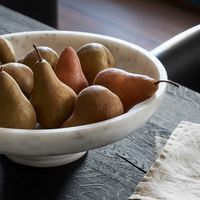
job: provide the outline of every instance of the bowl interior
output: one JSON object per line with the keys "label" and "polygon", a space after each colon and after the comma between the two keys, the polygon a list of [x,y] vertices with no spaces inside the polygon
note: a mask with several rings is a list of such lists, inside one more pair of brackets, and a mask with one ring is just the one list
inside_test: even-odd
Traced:
{"label": "bowl interior", "polygon": [[116,67],[122,68],[130,72],[139,73],[147,75],[153,78],[157,79],[161,78],[161,74],[158,69],[154,62],[149,57],[149,53],[137,46],[133,44],[114,38],[90,33],[72,32],[59,31],[43,32],[38,31],[38,32],[21,33],[12,35],[5,36],[11,41],[15,49],[16,55],[18,59],[25,55],[29,50],[33,48],[33,44],[47,46],[51,47],[60,54],[61,51],[68,46],[70,46],[76,49],[85,44],[91,42],[96,42],[101,43],[107,47],[112,53],[115,59],[116,63]]}
{"label": "bowl interior", "polygon": [[[25,130],[0,128],[0,153],[22,155],[40,155],[44,156],[49,155],[59,155],[69,153],[74,153],[96,148],[116,141],[128,135],[143,125],[156,111],[164,96],[166,88],[166,84],[164,83],[159,85],[159,88],[154,96],[148,100],[131,109],[129,112],[115,118],[92,124],[75,127],[59,129],[35,130]],[[4,37],[10,40],[13,45],[18,59],[25,55],[29,50],[33,48],[32,44],[48,46],[51,47],[59,53],[67,46],[71,46],[75,49],[79,48],[80,46],[89,42],[99,42],[106,46],[112,53],[116,62],[116,67],[124,69],[130,72],[138,73],[147,75],[157,80],[162,79],[167,79],[167,75],[165,69],[159,61],[147,51],[131,43],[111,37],[88,33],[60,31],[40,31],[36,32],[26,32],[4,35]]]}

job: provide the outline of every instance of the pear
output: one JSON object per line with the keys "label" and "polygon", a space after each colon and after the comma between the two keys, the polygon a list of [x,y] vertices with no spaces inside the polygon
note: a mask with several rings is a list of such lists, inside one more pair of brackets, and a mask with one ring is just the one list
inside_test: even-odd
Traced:
{"label": "pear", "polygon": [[88,83],[83,73],[79,59],[75,50],[71,47],[67,47],[62,51],[60,56],[59,57],[56,67],[55,72],[58,78],[64,83],[73,89],[77,94],[83,89],[88,86]]}
{"label": "pear", "polygon": [[88,87],[84,89],[78,94],[74,107],[72,114],[62,125],[61,127],[68,127],[81,125],[93,123],[109,119],[115,117],[124,113],[124,111],[122,103],[117,95],[116,95],[106,88],[102,86],[97,85],[93,85]]}
{"label": "pear", "polygon": [[148,76],[140,74],[136,74],[130,73],[124,70],[116,68],[111,68],[103,70],[99,73],[98,74],[95,79],[93,84],[101,85],[107,88],[117,95],[119,97],[123,104],[125,112],[129,110],[129,109],[137,104],[142,102],[146,100],[154,95],[158,88],[158,84],[161,82],[166,82],[176,85],[174,86],[178,86],[177,84],[171,81],[167,80],[160,80],[156,81],[156,80]]}
{"label": "pear", "polygon": [[[41,55],[43,59],[45,59],[50,65],[53,69],[55,69],[57,61],[58,61],[58,56],[57,52],[52,49],[52,48],[45,46],[41,46],[37,47],[37,48]],[[35,64],[38,60],[37,54],[36,54],[34,49],[31,50],[22,57],[18,62],[22,63],[28,66],[33,70],[33,69],[35,65]]]}
{"label": "pear", "polygon": [[9,128],[31,129],[35,127],[36,123],[36,115],[35,111],[33,107],[26,97],[25,97],[20,88],[16,82],[8,73],[3,70],[3,67],[0,67],[0,106],[1,104],[0,113],[0,127]]}
{"label": "pear", "polygon": [[56,128],[60,126],[71,114],[76,97],[76,93],[68,86],[63,83],[58,79],[50,65],[46,60],[42,59],[40,55],[36,48],[39,59],[36,63],[33,69],[34,75],[34,87],[33,92],[31,98],[31,102],[36,111],[37,116],[39,124],[44,128]]}
{"label": "pear", "polygon": [[77,51],[78,56],[80,60],[82,69],[85,75],[88,82],[90,86],[92,84],[95,77],[100,71],[106,68],[113,67],[114,65],[114,59],[112,53],[103,45],[99,43],[87,43],[79,48]]}
{"label": "pear", "polygon": [[24,94],[25,94],[25,96],[29,98],[32,93],[34,85],[33,74],[32,70],[27,66],[23,64],[14,62],[12,62],[2,65],[4,71],[5,71],[10,75],[12,76],[19,86]]}
{"label": "pear", "polygon": [[3,64],[11,62],[15,62],[15,60],[16,62],[14,49],[10,41],[5,38],[1,37],[0,38],[0,63]]}

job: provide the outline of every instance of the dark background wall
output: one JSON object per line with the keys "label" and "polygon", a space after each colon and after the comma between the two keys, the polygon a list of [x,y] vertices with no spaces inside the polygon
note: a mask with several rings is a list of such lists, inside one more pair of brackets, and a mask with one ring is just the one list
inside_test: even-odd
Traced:
{"label": "dark background wall", "polygon": [[57,26],[57,0],[34,0],[0,0],[0,3],[5,6],[12,9],[31,17],[40,21],[48,25],[52,26],[56,28]]}

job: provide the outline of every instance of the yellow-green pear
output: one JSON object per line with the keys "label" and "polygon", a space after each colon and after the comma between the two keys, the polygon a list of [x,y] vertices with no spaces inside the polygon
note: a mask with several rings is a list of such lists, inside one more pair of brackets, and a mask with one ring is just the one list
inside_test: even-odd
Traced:
{"label": "yellow-green pear", "polygon": [[76,93],[69,87],[60,81],[57,77],[47,61],[43,59],[35,47],[38,54],[39,59],[33,69],[34,75],[34,87],[33,92],[31,98],[31,102],[36,111],[38,121],[40,125],[44,128],[58,128],[71,114],[76,97]]}
{"label": "yellow-green pear", "polygon": [[3,64],[11,62],[15,62],[15,60],[16,62],[14,49],[10,41],[5,38],[1,37],[0,38],[0,63]]}
{"label": "yellow-green pear", "polygon": [[74,107],[72,114],[62,125],[61,127],[68,127],[81,125],[93,123],[109,119],[115,117],[124,113],[123,105],[118,96],[116,95],[106,88],[102,86],[97,85],[93,85],[88,87],[84,89],[78,94]]}
{"label": "yellow-green pear", "polygon": [[95,77],[101,70],[114,66],[114,58],[112,54],[109,49],[102,44],[98,43],[88,43],[82,46],[77,50],[77,54],[79,58],[83,72],[90,86],[92,84]]}
{"label": "yellow-green pear", "polygon": [[25,97],[20,88],[16,82],[8,73],[3,70],[3,67],[0,67],[0,120],[0,127],[9,128],[31,129],[35,127],[36,123],[36,115],[35,111],[33,107],[26,97]]}
{"label": "yellow-green pear", "polygon": [[21,63],[13,62],[8,63],[3,65],[1,65],[6,72],[13,77],[18,84],[22,91],[25,95],[25,96],[29,98],[32,93],[34,85],[33,73],[31,69],[27,66]]}
{"label": "yellow-green pear", "polygon": [[[58,55],[56,51],[55,52],[52,48],[45,46],[38,46],[37,48],[41,55],[43,59],[47,61],[53,69],[55,69],[58,59]],[[22,63],[28,66],[33,70],[33,69],[35,65],[38,60],[38,57],[34,49],[32,49],[23,56],[18,62]]]}

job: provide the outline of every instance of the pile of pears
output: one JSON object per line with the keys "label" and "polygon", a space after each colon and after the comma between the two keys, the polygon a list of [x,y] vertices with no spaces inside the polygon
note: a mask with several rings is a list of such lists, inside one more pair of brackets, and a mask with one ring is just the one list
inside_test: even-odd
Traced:
{"label": "pile of pears", "polygon": [[0,127],[9,128],[32,129],[36,128],[37,124],[46,129],[69,127],[93,123],[116,117],[126,112],[135,105],[151,97],[157,91],[159,81],[156,81],[148,76],[130,73],[121,69],[115,68],[115,62],[112,53],[103,45],[99,43],[87,43],[76,50],[71,47],[66,47],[59,56],[52,48],[45,46],[35,46],[20,59],[16,61],[15,51],[10,41],[0,36]]}

